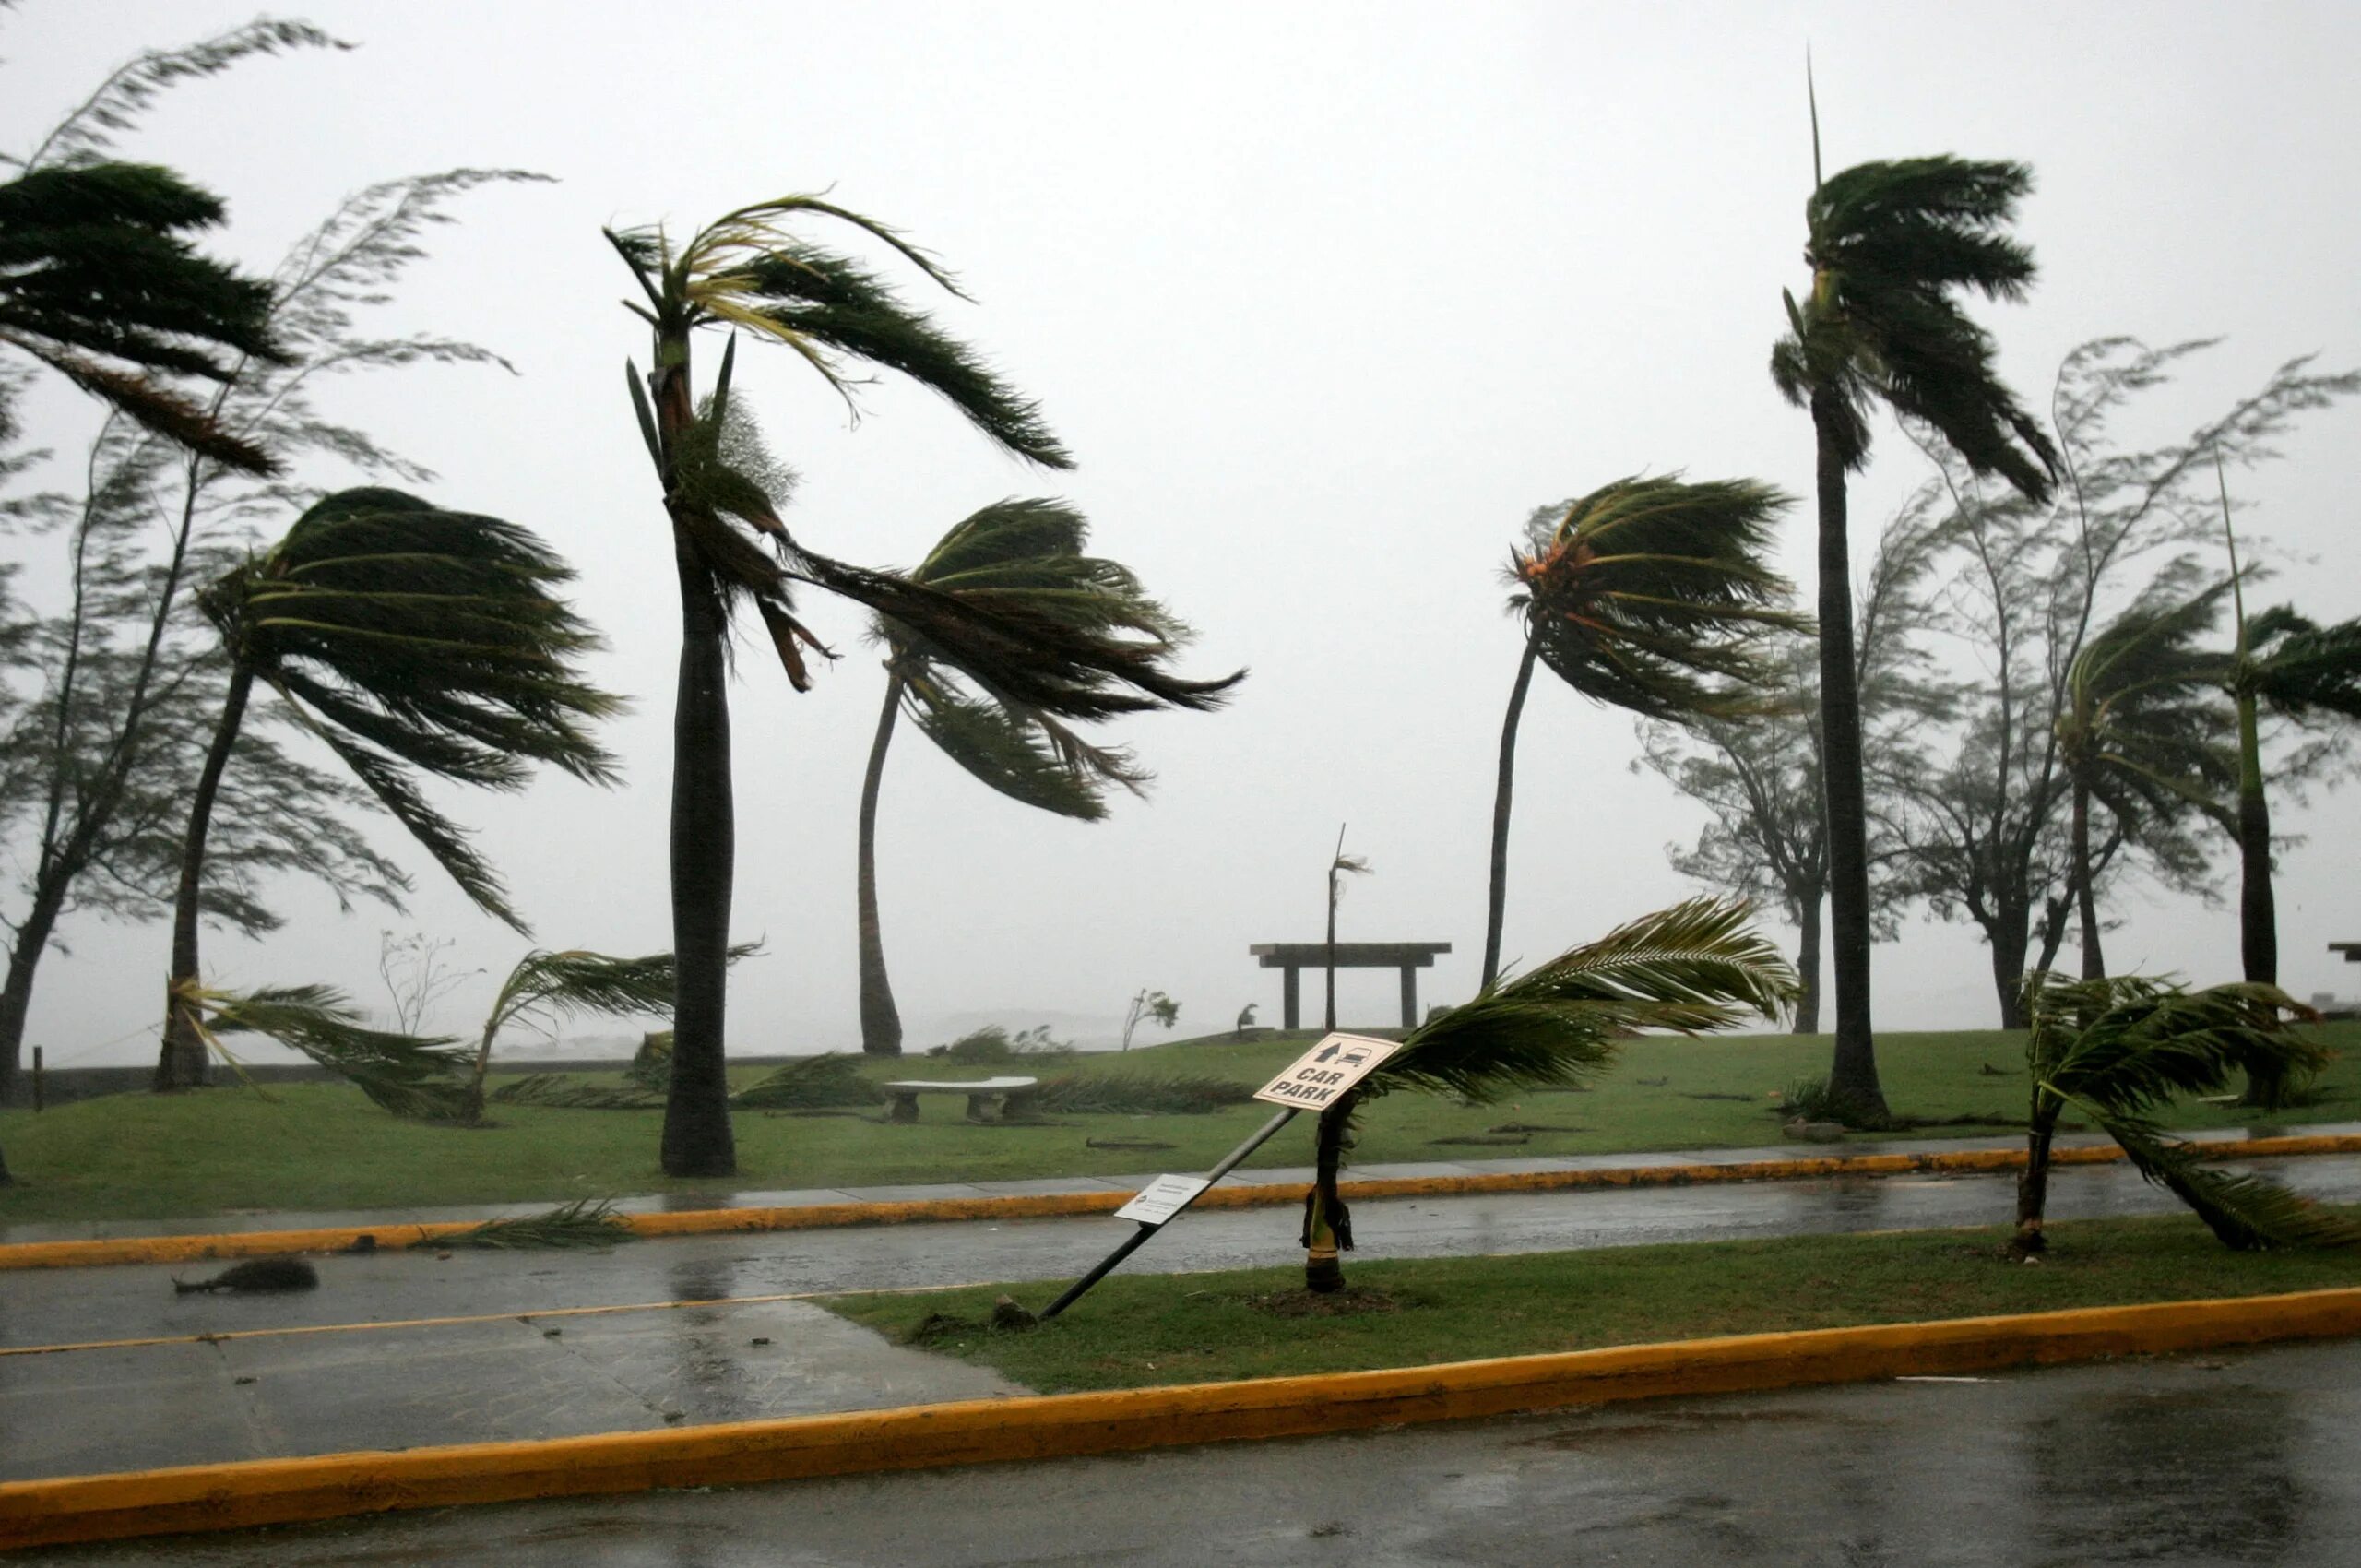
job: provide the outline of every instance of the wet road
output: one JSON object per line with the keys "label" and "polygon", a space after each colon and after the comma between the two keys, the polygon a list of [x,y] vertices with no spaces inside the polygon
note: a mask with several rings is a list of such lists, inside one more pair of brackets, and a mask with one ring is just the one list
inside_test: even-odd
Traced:
{"label": "wet road", "polygon": [[[908,1288],[1077,1276],[1133,1228],[1108,1217],[701,1236],[641,1241],[599,1253],[395,1253],[316,1259],[324,1288],[305,1296],[244,1299],[172,1292],[172,1277],[204,1277],[215,1265],[140,1265],[0,1274],[0,1348],[307,1324],[373,1322],[723,1297]],[[1354,1206],[1358,1255],[1369,1258],[1508,1253],[1646,1243],[2001,1224],[2012,1214],[2013,1176],[1894,1177],[1369,1201]],[[1125,1264],[1126,1271],[1186,1272],[1299,1262],[1292,1207],[1190,1212]],[[2052,1178],[2052,1218],[2175,1211],[2177,1202],[2120,1166],[2061,1168]],[[2253,1168],[2320,1199],[2361,1203],[2361,1156],[2256,1161]]]}
{"label": "wet road", "polygon": [[1573,1562],[1692,1568],[2098,1568],[2346,1567],[2361,1550],[2361,1347],[2331,1344],[1942,1381],[1909,1382],[1640,1404],[1380,1433],[700,1492],[539,1503],[28,1554],[23,1561],[90,1568],[174,1563],[197,1568],[500,1564],[502,1568],[928,1568],[1114,1563],[1150,1568],[1416,1568]]}

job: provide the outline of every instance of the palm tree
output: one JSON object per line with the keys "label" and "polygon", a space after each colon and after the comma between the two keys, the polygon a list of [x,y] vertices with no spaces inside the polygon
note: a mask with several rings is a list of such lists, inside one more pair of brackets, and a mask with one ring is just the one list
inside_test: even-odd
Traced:
{"label": "palm tree", "polygon": [[2107,809],[2123,841],[2130,844],[2193,811],[2215,815],[2236,782],[2236,766],[2222,744],[2229,719],[2208,677],[2211,660],[2195,644],[2213,625],[2218,612],[2219,590],[2179,602],[2136,604],[2090,638],[2067,671],[2057,739],[2070,793],[2070,876],[2080,919],[2082,980],[2104,977],[2090,808],[2094,799]]}
{"label": "palm tree", "polygon": [[2220,662],[2218,680],[2233,698],[2237,722],[2237,799],[2236,827],[2241,862],[2240,937],[2244,978],[2251,982],[2277,983],[2277,950],[2269,811],[2260,745],[2260,707],[2300,724],[2325,719],[2361,719],[2361,619],[2322,628],[2286,606],[2272,607],[2248,621],[2225,481],[2222,501],[2236,637],[2229,657]]}
{"label": "palm tree", "polygon": [[2285,1020],[2308,1012],[2273,986],[2236,982],[2193,992],[2167,982],[2134,976],[2073,980],[2035,971],[2026,985],[2027,1059],[2032,1085],[2027,1167],[2020,1179],[2012,1252],[2022,1258],[2046,1250],[2044,1222],[2051,1143],[2061,1113],[2071,1106],[2114,1138],[2143,1177],[2181,1197],[2225,1245],[2236,1250],[2295,1246],[2342,1246],[2361,1242],[2361,1225],[2319,1208],[2272,1182],[2201,1167],[2193,1146],[2167,1135],[2153,1118],[2178,1095],[2217,1093],[2238,1072],[2276,1076],[2319,1069],[2331,1054],[2314,1038],[2286,1028]]}
{"label": "palm tree", "polygon": [[532,532],[496,518],[447,511],[402,492],[366,486],[330,494],[304,511],[278,545],[208,585],[197,600],[223,637],[232,667],[225,705],[194,791],[180,871],[166,1025],[155,1081],[160,1090],[202,1084],[207,1052],[197,1016],[202,869],[212,807],[256,681],[268,685],[482,909],[523,931],[492,867],[425,799],[409,769],[499,790],[521,789],[537,760],[602,785],[617,778],[615,763],[583,727],[619,710],[620,701],[580,680],[574,660],[598,645],[594,634],[553,591],[573,574]]}
{"label": "palm tree", "polygon": [[1955,295],[1969,289],[1997,299],[2023,299],[2035,271],[2030,252],[2004,232],[2032,180],[2024,165],[1938,157],[1860,164],[1821,184],[1816,113],[1814,117],[1815,190],[1807,205],[1807,261],[1814,276],[1804,303],[1785,294],[1790,333],[1774,347],[1770,371],[1786,398],[1810,410],[1817,442],[1818,595],[1836,1035],[1829,1088],[1860,1121],[1883,1122],[1889,1115],[1876,1067],[1870,1014],[1870,913],[1861,720],[1851,613],[1845,475],[1865,466],[1870,447],[1869,408],[1877,401],[1935,430],[1976,473],[1998,473],[2030,499],[2047,498],[2057,455],[2049,439],[1996,375],[1992,339],[1961,311]]}
{"label": "palm tree", "polygon": [[1495,987],[1415,1030],[1369,1078],[1320,1116],[1313,1183],[1307,1196],[1301,1244],[1308,1248],[1306,1289],[1335,1292],[1345,1284],[1337,1253],[1353,1248],[1349,1213],[1337,1194],[1337,1176],[1358,1111],[1365,1103],[1400,1088],[1485,1101],[1514,1091],[1574,1083],[1596,1075],[1614,1061],[1623,1037],[1652,1028],[1692,1034],[1726,1029],[1755,1015],[1776,1020],[1799,990],[1794,971],[1748,922],[1749,908],[1742,900],[1705,897],[1644,916]]}
{"label": "palm tree", "polygon": [[[1104,818],[1107,786],[1120,785],[1140,794],[1151,777],[1125,749],[1097,746],[1054,715],[968,685],[916,627],[881,616],[875,633],[887,650],[887,686],[864,778],[858,832],[859,999],[864,1052],[898,1055],[903,1035],[883,954],[875,871],[876,814],[886,753],[899,714],[905,710],[939,749],[983,784],[1023,804],[1086,822]],[[1051,499],[1022,499],[988,505],[955,526],[908,575],[911,581],[966,602],[1008,608],[1065,626],[1077,635],[1129,642],[1163,660],[1190,640],[1190,628],[1146,594],[1134,576],[1118,562],[1087,555],[1088,522],[1076,509]],[[1239,675],[1222,681],[1184,683],[1212,703]]]}
{"label": "palm tree", "polygon": [[661,226],[607,234],[646,297],[626,306],[650,327],[654,359],[646,382],[629,367],[627,385],[663,493],[681,590],[682,645],[675,717],[670,849],[674,950],[678,963],[673,1070],[662,1140],[662,1168],[670,1175],[720,1175],[735,1170],[723,1051],[734,834],[727,685],[729,632],[737,608],[752,603],[791,683],[808,686],[802,648],[820,646],[794,614],[790,589],[801,581],[846,596],[923,636],[937,659],[1003,702],[1064,719],[1096,719],[1157,706],[1207,707],[1212,695],[1163,673],[1155,646],[1110,639],[1015,607],[967,601],[895,575],[853,567],[802,548],[777,516],[792,481],[764,447],[757,426],[730,389],[734,338],[702,403],[694,391],[692,341],[701,327],[739,328],[792,350],[848,399],[851,364],[882,365],[934,390],[1003,450],[1047,468],[1071,468],[1071,459],[1031,404],[864,266],[799,237],[787,225],[801,218],[833,219],[881,243],[934,283],[958,293],[938,264],[884,225],[814,196],[792,196],[733,210],[675,247]]}
{"label": "palm tree", "polygon": [[1763,563],[1774,522],[1789,498],[1750,480],[1684,483],[1675,477],[1619,479],[1575,501],[1536,510],[1527,523],[1527,543],[1513,551],[1504,577],[1513,589],[1507,608],[1522,620],[1524,648],[1502,728],[1490,845],[1489,908],[1481,984],[1489,989],[1500,975],[1514,754],[1522,712],[1536,660],[1585,697],[1649,719],[1687,723],[1762,711],[1762,687],[1776,680],[1776,668],[1760,655],[1760,640],[1770,628],[1804,629],[1809,623],[1778,608],[1793,588]]}
{"label": "palm tree", "polygon": [[1346,826],[1340,823],[1339,837],[1327,870],[1325,943],[1324,1028],[1331,1032],[1336,1028],[1335,988],[1335,960],[1337,913],[1347,876],[1373,874],[1373,868],[1367,857],[1345,854],[1343,848]]}

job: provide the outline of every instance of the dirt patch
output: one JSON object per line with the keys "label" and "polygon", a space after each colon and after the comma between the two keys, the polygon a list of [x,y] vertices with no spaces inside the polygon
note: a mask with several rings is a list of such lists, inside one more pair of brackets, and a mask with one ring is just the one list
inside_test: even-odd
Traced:
{"label": "dirt patch", "polygon": [[1301,1289],[1282,1290],[1246,1298],[1247,1305],[1271,1315],[1290,1318],[1340,1317],[1397,1312],[1402,1304],[1382,1291],[1350,1287],[1338,1292],[1318,1293]]}

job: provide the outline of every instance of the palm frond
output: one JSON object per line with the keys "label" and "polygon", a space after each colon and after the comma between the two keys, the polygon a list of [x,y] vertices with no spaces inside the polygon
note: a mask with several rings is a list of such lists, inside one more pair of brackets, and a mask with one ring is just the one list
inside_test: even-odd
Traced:
{"label": "palm frond", "polygon": [[535,1074],[511,1079],[487,1095],[487,1102],[566,1110],[634,1111],[663,1110],[665,1102],[664,1095],[634,1086],[617,1087],[574,1081],[563,1074]]}
{"label": "palm frond", "polygon": [[614,1209],[612,1200],[585,1198],[541,1213],[492,1220],[459,1233],[423,1240],[413,1244],[421,1247],[466,1247],[494,1250],[566,1250],[606,1247],[635,1239],[626,1221]]}
{"label": "palm frond", "polygon": [[860,1075],[860,1057],[849,1052],[830,1052],[789,1061],[764,1078],[730,1097],[732,1106],[749,1109],[815,1109],[847,1107],[876,1107],[880,1102],[880,1091]]}
{"label": "palm frond", "polygon": [[182,47],[145,51],[111,72],[74,110],[50,129],[23,163],[33,171],[53,166],[86,166],[111,148],[117,135],[130,129],[158,96],[177,84],[213,76],[249,57],[301,48],[350,49],[354,46],[301,20],[262,18]]}
{"label": "palm frond", "polygon": [[2255,1071],[2294,1075],[2319,1071],[2330,1056],[2314,1037],[2284,1028],[2285,1017],[2308,1016],[2310,1011],[2274,986],[2248,982],[2224,984],[2193,992],[2165,981],[2128,975],[2081,981],[2038,973],[2027,981],[2028,1051],[2035,1080],[2052,1091],[2120,1117],[2144,1115],[2182,1095],[2217,1093],[2244,1074]]}
{"label": "palm frond", "polygon": [[241,993],[190,988],[185,994],[208,1036],[256,1033],[297,1051],[351,1082],[374,1102],[399,1117],[428,1120],[457,1120],[465,1116],[468,1096],[463,1075],[469,1058],[449,1037],[421,1037],[365,1028],[342,992],[324,984],[267,988]]}
{"label": "palm frond", "polygon": [[2361,719],[2361,620],[2351,620],[2323,628],[2285,606],[2274,606],[2259,612],[2248,624],[2249,649],[2245,676],[2258,697],[2279,713],[2300,721],[2319,715]]}
{"label": "palm frond", "polygon": [[[585,950],[535,951],[528,954],[510,970],[487,1017],[487,1033],[493,1035],[523,1013],[540,1010],[560,1016],[591,1015],[667,1016],[674,1005],[677,967],[670,952],[634,957],[616,957]],[[751,947],[736,950],[734,957],[753,951]]]}
{"label": "palm frond", "polygon": [[2167,1137],[2153,1123],[2136,1117],[2094,1115],[2146,1181],[2167,1189],[2189,1206],[2224,1244],[2236,1251],[2296,1248],[2340,1248],[2361,1245],[2361,1223],[2320,1206],[2273,1181],[2251,1173],[2229,1171],[2201,1163],[2206,1151],[2190,1143]]}
{"label": "palm frond", "polygon": [[[915,722],[942,753],[979,782],[1019,803],[1078,820],[1097,822],[1108,814],[1098,781],[1109,778],[1138,789],[1145,778],[1121,749],[1089,748],[1045,715],[1036,719],[999,704],[975,700],[942,679],[910,681],[905,699]],[[1068,738],[1074,744],[1061,751],[1054,738]]]}
{"label": "palm frond", "polygon": [[1742,900],[1696,898],[1633,921],[1595,942],[1573,948],[1525,974],[1511,979],[1414,1031],[1372,1077],[1370,1093],[1406,1087],[1482,1101],[1519,1088],[1564,1084],[1595,1075],[1614,1060],[1620,1037],[1643,1028],[1704,1033],[1733,1027],[1752,1014],[1774,1020],[1800,989],[1792,968],[1748,922],[1750,910]]}

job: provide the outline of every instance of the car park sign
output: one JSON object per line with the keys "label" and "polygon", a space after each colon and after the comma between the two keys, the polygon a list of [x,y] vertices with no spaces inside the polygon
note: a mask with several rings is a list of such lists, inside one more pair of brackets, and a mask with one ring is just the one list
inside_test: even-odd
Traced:
{"label": "car park sign", "polygon": [[1253,1095],[1255,1099],[1293,1109],[1317,1112],[1328,1109],[1399,1049],[1397,1043],[1369,1037],[1333,1032]]}

